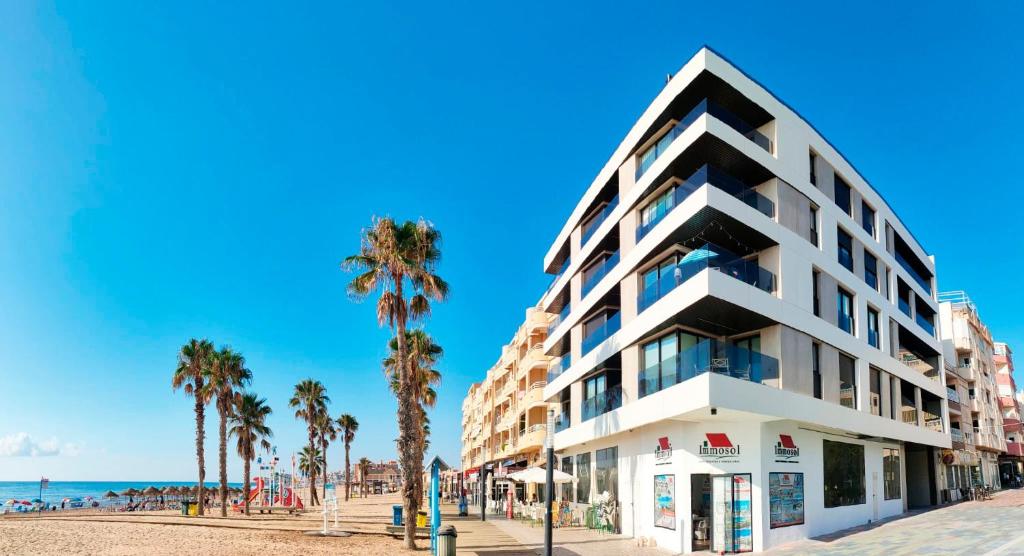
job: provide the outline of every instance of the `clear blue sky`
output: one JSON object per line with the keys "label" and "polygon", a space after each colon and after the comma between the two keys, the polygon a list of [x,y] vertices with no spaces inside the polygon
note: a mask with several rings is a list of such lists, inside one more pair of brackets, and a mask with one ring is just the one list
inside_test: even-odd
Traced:
{"label": "clear blue sky", "polygon": [[[301,446],[305,432],[285,405],[293,383],[310,375],[326,383],[335,413],[351,412],[362,422],[353,457],[392,457],[396,408],[379,371],[387,334],[374,323],[373,307],[347,301],[338,261],[358,248],[358,233],[374,214],[431,219],[445,235],[443,274],[452,284],[452,300],[437,310],[428,328],[447,349],[438,411],[433,412],[434,445],[445,459],[458,461],[461,399],[470,383],[480,378],[547,284],[541,257],[579,196],[665,79],[704,43],[712,45],[791,104],[837,145],[893,205],[938,263],[940,289],[967,289],[996,335],[1024,350],[1019,279],[1022,272],[1020,172],[1012,170],[1024,146],[1022,9],[1010,2],[974,12],[935,3],[835,12],[827,5],[648,3],[631,5],[508,3],[497,9],[470,4],[336,3],[298,8],[281,2],[235,8],[211,4],[9,2],[0,7],[0,422],[0,438],[56,457],[0,457],[0,478],[185,480],[194,477],[192,406],[168,386],[177,348],[192,335],[241,349],[255,373],[254,390],[268,397],[281,451]],[[341,449],[331,450],[332,469],[341,463]]]}

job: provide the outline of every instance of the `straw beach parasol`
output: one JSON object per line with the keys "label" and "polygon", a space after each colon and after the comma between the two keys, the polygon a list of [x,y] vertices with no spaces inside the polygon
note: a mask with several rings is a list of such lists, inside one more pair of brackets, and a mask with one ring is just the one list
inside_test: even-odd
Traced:
{"label": "straw beach parasol", "polygon": [[148,496],[158,496],[162,494],[160,490],[152,486],[150,486],[143,490],[141,494]]}
{"label": "straw beach parasol", "polygon": [[105,498],[118,498],[120,495],[111,490],[109,490],[102,496]]}

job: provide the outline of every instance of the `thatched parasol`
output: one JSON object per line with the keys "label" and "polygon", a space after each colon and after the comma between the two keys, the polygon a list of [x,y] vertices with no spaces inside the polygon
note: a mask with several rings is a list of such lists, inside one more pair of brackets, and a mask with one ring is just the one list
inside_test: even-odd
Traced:
{"label": "thatched parasol", "polygon": [[160,490],[152,486],[145,488],[141,493],[146,496],[158,496],[162,493]]}
{"label": "thatched parasol", "polygon": [[111,490],[109,490],[102,496],[105,498],[118,498],[120,495]]}
{"label": "thatched parasol", "polygon": [[139,493],[137,490],[133,488],[129,488],[121,493],[121,496],[135,496]]}
{"label": "thatched parasol", "polygon": [[170,486],[166,488],[164,492],[166,495],[175,496],[179,495],[179,491],[178,487],[174,486]]}

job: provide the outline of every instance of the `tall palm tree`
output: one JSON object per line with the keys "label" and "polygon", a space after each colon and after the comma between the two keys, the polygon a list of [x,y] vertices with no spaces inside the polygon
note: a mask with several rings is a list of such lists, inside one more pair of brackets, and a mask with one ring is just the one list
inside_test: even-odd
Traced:
{"label": "tall palm tree", "polygon": [[304,446],[299,455],[299,469],[300,473],[307,477],[315,477],[322,466],[322,456],[319,449],[315,446]]}
{"label": "tall palm tree", "polygon": [[340,430],[344,445],[345,457],[345,500],[348,501],[350,497],[351,471],[350,460],[350,446],[354,439],[359,426],[358,422],[351,414],[343,414],[338,418],[337,423]]}
{"label": "tall palm tree", "polygon": [[316,422],[316,426],[322,452],[324,481],[322,488],[322,499],[326,500],[326,488],[328,479],[329,469],[327,463],[327,456],[329,443],[337,439],[337,432],[336,423],[326,410],[317,415]]}
{"label": "tall palm tree", "polygon": [[237,438],[237,453],[244,460],[243,475],[243,494],[245,515],[250,515],[250,481],[251,461],[255,459],[257,446],[265,450],[270,450],[271,446],[268,440],[272,437],[272,431],[266,424],[266,419],[272,412],[271,408],[267,406],[265,398],[259,398],[255,393],[247,392],[238,397],[230,419],[231,425],[230,434]]}
{"label": "tall palm tree", "polygon": [[[436,391],[433,387],[441,382],[441,374],[434,366],[443,355],[443,350],[430,335],[420,328],[406,333],[406,345],[408,346],[407,365],[410,370],[415,386],[416,403],[415,408],[419,424],[417,440],[420,453],[424,455],[429,444],[427,439],[430,429],[426,409],[436,406]],[[390,354],[382,362],[393,392],[398,390],[397,342],[393,340],[389,344]],[[415,480],[415,490],[418,501],[422,505],[423,491],[423,475],[417,472]]]}
{"label": "tall palm tree", "polygon": [[439,232],[427,221],[396,223],[391,217],[375,218],[370,228],[363,231],[359,253],[345,258],[343,268],[358,272],[346,289],[354,299],[362,299],[376,291],[380,291],[377,303],[377,320],[380,325],[388,325],[397,341],[396,351],[399,364],[398,424],[399,428],[399,455],[403,476],[403,494],[406,523],[404,534],[406,548],[415,549],[415,522],[418,500],[414,492],[416,475],[420,474],[423,457],[417,438],[419,434],[415,404],[415,385],[405,365],[405,335],[409,320],[416,321],[429,315],[431,300],[444,301],[448,294],[448,284],[434,272],[441,257]]}
{"label": "tall palm tree", "polygon": [[209,402],[208,392],[205,386],[206,377],[209,371],[210,360],[214,351],[214,346],[208,339],[198,340],[193,338],[181,347],[176,368],[172,378],[172,390],[183,388],[186,395],[193,396],[195,401],[194,409],[196,424],[196,452],[198,468],[198,484],[197,489],[198,515],[204,515],[204,504],[205,456],[204,450],[205,430],[205,407]]}
{"label": "tall palm tree", "polygon": [[227,473],[227,424],[236,404],[236,398],[240,395],[239,390],[249,383],[252,378],[251,371],[245,367],[246,363],[243,356],[229,347],[224,347],[213,355],[207,385],[211,397],[216,397],[215,405],[219,415],[219,456],[221,517],[227,517],[227,498],[228,494]]}
{"label": "tall palm tree", "polygon": [[360,471],[360,485],[363,497],[367,497],[367,476],[371,463],[369,459],[365,457],[363,457],[359,460],[358,464]]}
{"label": "tall palm tree", "polygon": [[[308,378],[296,384],[293,396],[289,401],[289,406],[296,408],[295,417],[306,422],[307,426],[309,453],[317,453],[316,443],[317,437],[317,416],[327,411],[326,407],[330,400],[325,393],[325,388],[321,382]],[[315,482],[316,482],[318,466],[312,466],[310,476],[310,507],[318,504]]]}

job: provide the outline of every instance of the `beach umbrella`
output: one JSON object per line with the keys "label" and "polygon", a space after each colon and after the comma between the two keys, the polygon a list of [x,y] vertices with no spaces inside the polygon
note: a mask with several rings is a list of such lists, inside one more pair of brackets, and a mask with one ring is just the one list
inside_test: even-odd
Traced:
{"label": "beach umbrella", "polygon": [[105,498],[117,498],[120,496],[112,490],[108,490],[103,496]]}
{"label": "beach umbrella", "polygon": [[162,493],[160,490],[152,486],[150,486],[143,491],[142,490],[142,494],[146,496],[158,496]]}
{"label": "beach umbrella", "polygon": [[120,493],[121,496],[135,496],[137,493],[136,489],[132,488],[130,488],[125,490]]}

